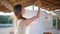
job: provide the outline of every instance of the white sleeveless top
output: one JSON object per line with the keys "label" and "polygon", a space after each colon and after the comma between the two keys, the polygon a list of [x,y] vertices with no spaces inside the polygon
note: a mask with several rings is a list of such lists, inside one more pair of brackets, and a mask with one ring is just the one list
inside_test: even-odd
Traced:
{"label": "white sleeveless top", "polygon": [[21,28],[20,23],[22,23],[22,19],[21,19],[17,21],[17,27],[14,28],[14,34],[25,34],[26,27],[22,27]]}

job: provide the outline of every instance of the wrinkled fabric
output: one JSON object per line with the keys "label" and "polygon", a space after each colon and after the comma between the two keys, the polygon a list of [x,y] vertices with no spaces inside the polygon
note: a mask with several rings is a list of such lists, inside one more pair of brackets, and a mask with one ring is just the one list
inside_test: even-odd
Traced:
{"label": "wrinkled fabric", "polygon": [[24,27],[20,26],[20,23],[22,23],[22,19],[21,19],[17,21],[17,27],[14,28],[14,34],[25,34],[26,28],[27,27]]}

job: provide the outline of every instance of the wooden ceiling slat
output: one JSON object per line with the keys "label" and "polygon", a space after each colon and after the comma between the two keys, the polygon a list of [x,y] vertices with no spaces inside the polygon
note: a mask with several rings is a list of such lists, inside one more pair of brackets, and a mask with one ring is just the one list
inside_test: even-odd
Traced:
{"label": "wooden ceiling slat", "polygon": [[[41,2],[37,2],[42,4],[41,5],[43,6],[40,7],[48,10],[53,10],[60,9],[60,0],[39,0]],[[37,1],[39,1],[37,0],[2,0],[4,1],[8,1],[8,4],[9,2],[12,7],[13,7],[17,4],[20,4],[24,6],[25,7],[32,5]],[[2,4],[0,2],[0,11],[10,12],[10,10]],[[35,5],[37,6],[38,4]]]}
{"label": "wooden ceiling slat", "polygon": [[59,5],[53,4],[55,3],[53,1],[53,3],[46,0],[47,1],[42,1],[40,2],[45,2],[46,4],[49,3],[48,5],[52,4],[53,5],[60,7],[59,4],[60,5],[58,2]]}

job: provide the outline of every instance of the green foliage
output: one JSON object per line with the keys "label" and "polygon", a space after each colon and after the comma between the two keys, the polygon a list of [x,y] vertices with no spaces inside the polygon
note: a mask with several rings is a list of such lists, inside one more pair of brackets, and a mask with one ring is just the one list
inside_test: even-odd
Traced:
{"label": "green foliage", "polygon": [[0,15],[0,24],[11,24],[12,23],[12,19],[8,20],[10,16],[11,15]]}
{"label": "green foliage", "polygon": [[56,15],[51,16],[53,17],[53,26],[56,30],[56,23],[57,19],[56,21],[57,17]]}

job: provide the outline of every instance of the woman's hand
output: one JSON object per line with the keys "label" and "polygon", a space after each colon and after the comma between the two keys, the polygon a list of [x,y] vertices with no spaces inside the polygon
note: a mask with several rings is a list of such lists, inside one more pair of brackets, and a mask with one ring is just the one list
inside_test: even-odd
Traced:
{"label": "woman's hand", "polygon": [[38,3],[38,7],[40,8],[41,7],[41,3]]}

